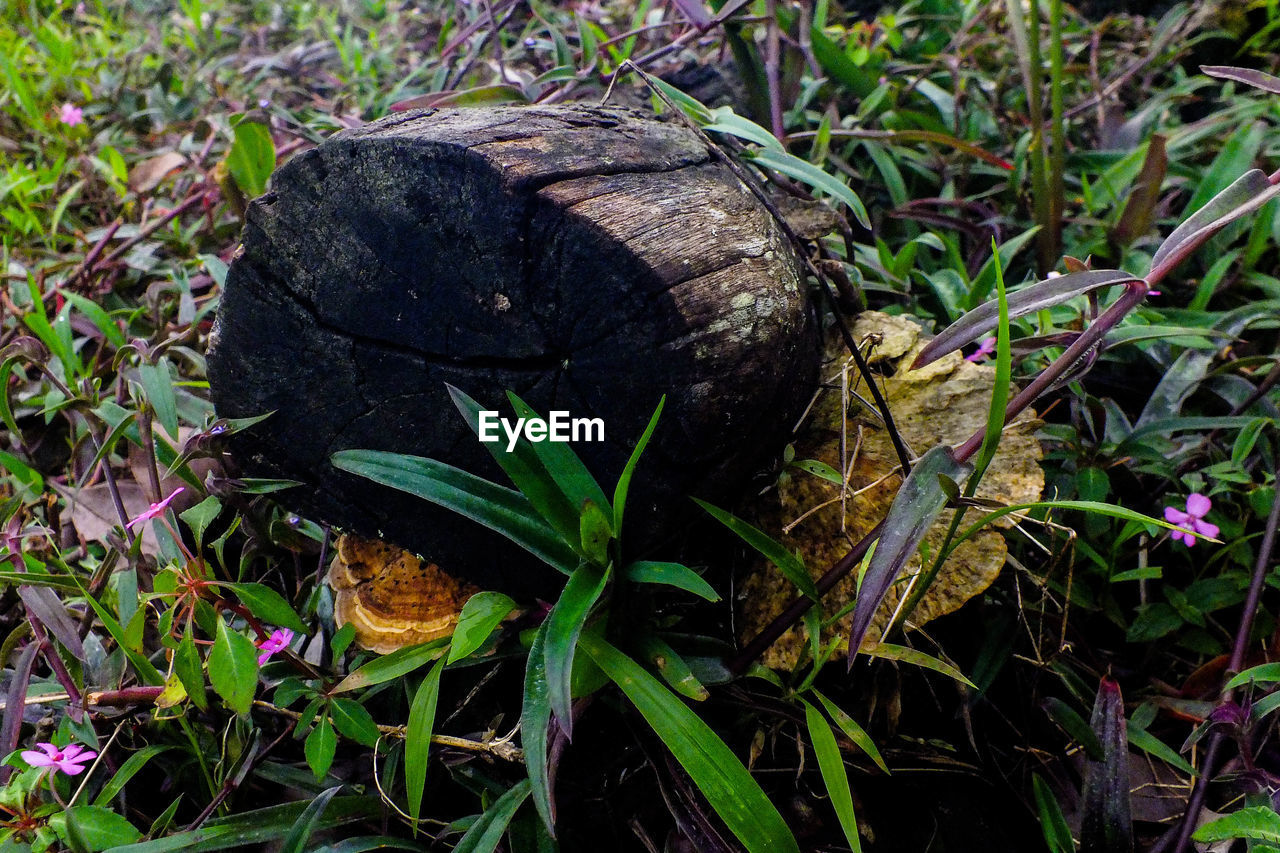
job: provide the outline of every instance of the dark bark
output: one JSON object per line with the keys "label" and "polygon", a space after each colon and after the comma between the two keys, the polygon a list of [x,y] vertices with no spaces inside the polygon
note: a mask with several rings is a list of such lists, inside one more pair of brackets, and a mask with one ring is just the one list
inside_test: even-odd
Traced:
{"label": "dark bark", "polygon": [[669,397],[662,424],[639,471],[629,514],[648,540],[687,510],[690,492],[720,500],[741,488],[784,437],[814,385],[817,355],[801,269],[792,249],[756,198],[684,128],[620,109],[576,106],[427,111],[394,116],[334,137],[288,163],[274,177],[274,190],[250,206],[241,249],[231,267],[207,364],[215,403],[221,417],[275,414],[233,440],[232,451],[246,475],[302,479],[307,485],[282,494],[282,501],[321,520],[401,544],[480,585],[520,592],[544,590],[556,579],[480,528],[416,499],[333,470],[326,460],[340,448],[373,448],[433,457],[503,482],[502,476],[446,397],[446,381],[496,409],[511,388],[536,409],[604,419],[606,441],[575,446],[608,493],[661,395]]}

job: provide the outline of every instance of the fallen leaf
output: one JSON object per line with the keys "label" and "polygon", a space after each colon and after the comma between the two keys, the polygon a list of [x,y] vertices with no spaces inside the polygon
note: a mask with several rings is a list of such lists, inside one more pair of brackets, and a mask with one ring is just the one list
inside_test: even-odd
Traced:
{"label": "fallen leaf", "polygon": [[[794,441],[796,459],[817,459],[837,470],[852,467],[842,513],[839,485],[795,469],[777,490],[763,497],[752,517],[756,524],[801,556],[815,579],[847,553],[885,515],[901,483],[897,459],[886,431],[853,400],[850,405],[845,443],[851,466],[840,465],[842,417],[839,374],[844,351],[833,343],[825,375],[836,377],[814,406],[810,420]],[[904,319],[865,311],[853,328],[856,340],[870,333],[882,334],[880,351],[898,353],[898,372],[882,381],[896,424],[907,444],[917,455],[940,443],[959,443],[986,424],[995,367],[969,363],[956,352],[913,372],[907,369],[923,345],[918,327]],[[1005,561],[1006,547],[1002,532],[989,527],[958,546],[909,620],[917,627],[956,609],[991,585]],[[1010,504],[1040,499],[1045,477],[1038,463],[1043,451],[1033,434],[1040,424],[1030,409],[1006,427],[1001,445],[978,491],[978,497]],[[742,584],[741,635],[749,639],[770,622],[796,594],[794,588],[772,565],[757,565]],[[919,553],[910,560],[875,617],[862,648],[873,648],[921,566]],[[807,642],[802,625],[786,632],[762,658],[766,666],[788,670],[796,665]],[[823,600],[823,616],[832,616],[856,597],[856,571],[847,575]],[[947,509],[924,539],[931,554],[938,553],[954,512]],[[849,634],[851,614],[824,631],[824,640]],[[968,509],[962,528],[981,516],[979,509]],[[1006,515],[995,527],[1010,527],[1014,521]]]}
{"label": "fallen leaf", "polygon": [[170,151],[148,159],[137,164],[129,170],[128,179],[128,187],[136,193],[145,193],[154,189],[171,173],[186,164],[187,160],[185,156],[174,151]]}

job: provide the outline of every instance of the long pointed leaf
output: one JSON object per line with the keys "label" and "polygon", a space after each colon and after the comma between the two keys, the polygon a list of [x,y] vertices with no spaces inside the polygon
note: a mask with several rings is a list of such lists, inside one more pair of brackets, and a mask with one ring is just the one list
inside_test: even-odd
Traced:
{"label": "long pointed leaf", "polygon": [[972,466],[956,460],[948,446],[939,446],[930,450],[918,460],[896,496],[884,522],[881,535],[858,592],[849,640],[849,659],[851,663],[867,633],[874,615],[903,567],[911,557],[946,504],[947,496],[939,482],[939,476],[958,482],[971,472]]}
{"label": "long pointed leaf", "polygon": [[325,790],[312,801],[291,827],[280,848],[280,853],[304,853],[307,842],[320,823],[324,813],[333,797],[340,791],[342,786],[338,785]]}
{"label": "long pointed leaf", "polygon": [[436,460],[378,451],[350,450],[337,452],[331,457],[335,467],[417,496],[459,513],[501,534],[556,569],[568,574],[578,565],[578,557],[539,515],[523,495]]}
{"label": "long pointed leaf", "polygon": [[1104,677],[1100,684],[1090,724],[1102,746],[1103,756],[1101,761],[1086,760],[1082,801],[1081,850],[1091,853],[1129,853],[1133,850],[1128,759],[1128,746],[1122,696],[1116,681]]}
{"label": "long pointed leaf", "polygon": [[817,759],[820,772],[830,800],[851,850],[855,853],[861,853],[860,840],[847,772],[835,737],[827,721],[811,703],[801,699],[805,712],[809,739]]}
{"label": "long pointed leaf", "polygon": [[[558,485],[534,449],[534,445],[521,435],[510,452],[506,450],[507,438],[500,429],[498,440],[481,442],[539,516],[557,532],[565,542],[577,543],[579,511]],[[473,432],[480,438],[480,417],[483,407],[464,392],[451,385],[445,385],[451,398]]]}
{"label": "long pointed leaf", "polygon": [[428,672],[415,694],[412,702],[406,730],[405,753],[405,772],[406,794],[410,816],[416,820],[419,816],[424,792],[431,737],[433,732],[441,676],[444,664],[438,661]]}
{"label": "long pointed leaf", "polygon": [[591,608],[602,594],[611,573],[585,563],[570,576],[559,599],[547,618],[547,630],[545,640],[545,669],[551,710],[567,737],[571,739],[572,733],[571,696],[571,678],[574,655],[583,628]]}
{"label": "long pointed leaf", "polygon": [[[1041,281],[1008,295],[1008,316],[1013,319],[1053,306],[1075,297],[1104,287],[1141,280],[1141,278],[1120,270],[1095,270],[1069,274]],[[940,357],[981,337],[997,326],[999,319],[999,300],[991,300],[971,310],[929,342],[921,351],[911,368],[917,369],[934,361]]]}
{"label": "long pointed leaf", "polygon": [[712,729],[650,673],[602,639],[590,634],[582,636],[581,644],[601,669],[623,692],[661,739],[676,760],[689,775],[715,811],[750,853],[799,853],[797,842],[781,815],[737,757]]}
{"label": "long pointed leaf", "polygon": [[[609,502],[600,486],[567,442],[548,440],[529,444],[532,450],[576,512],[580,512],[584,503],[589,500],[605,510],[609,510]],[[538,414],[520,398],[508,390],[508,398],[519,418],[541,418]]]}
{"label": "long pointed leaf", "polygon": [[1184,246],[1197,245],[1231,222],[1257,209],[1280,193],[1280,185],[1272,185],[1264,171],[1252,169],[1237,179],[1197,210],[1177,227],[1162,243],[1152,258],[1151,267],[1153,271],[1160,267],[1177,251],[1182,250]]}
{"label": "long pointed leaf", "polygon": [[491,805],[470,828],[453,849],[454,853],[492,853],[498,846],[507,828],[519,807],[530,794],[530,782],[523,779],[506,792]]}
{"label": "long pointed leaf", "polygon": [[544,653],[547,625],[545,621],[537,631],[530,649],[526,667],[520,727],[526,767],[528,771],[534,804],[550,835],[554,838],[555,807],[548,763],[548,729],[551,717]]}
{"label": "long pointed leaf", "polygon": [[698,505],[744,540],[778,568],[802,593],[817,601],[818,595],[815,583],[801,559],[791,552],[783,545],[758,528],[728,512],[697,498],[692,498]]}
{"label": "long pointed leaf", "polygon": [[620,476],[614,491],[613,510],[613,525],[615,534],[620,536],[626,501],[634,472],[643,453],[655,430],[665,404],[666,396],[662,395],[643,433],[634,448]]}

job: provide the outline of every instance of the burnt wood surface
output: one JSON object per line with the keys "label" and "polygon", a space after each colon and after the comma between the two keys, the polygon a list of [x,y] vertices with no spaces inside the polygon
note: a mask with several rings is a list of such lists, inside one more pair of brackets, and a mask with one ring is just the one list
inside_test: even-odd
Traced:
{"label": "burnt wood surface", "polygon": [[662,394],[668,397],[662,421],[637,475],[628,513],[637,545],[695,511],[687,494],[723,501],[736,496],[776,452],[814,388],[818,355],[802,272],[794,252],[765,208],[691,130],[624,109],[569,106],[424,111],[394,116],[336,135],[278,170],[270,193],[250,205],[239,251],[230,268],[207,361],[217,414],[233,418],[275,413],[232,439],[231,452],[243,475],[300,479],[305,485],[279,494],[281,502],[325,523],[395,542],[482,586],[525,594],[553,589],[558,575],[473,523],[414,498],[338,471],[328,464],[330,453],[347,448],[390,450],[435,458],[507,483],[448,399],[445,382],[509,416],[504,391],[511,388],[536,409],[604,419],[606,441],[574,446],[608,493]]}

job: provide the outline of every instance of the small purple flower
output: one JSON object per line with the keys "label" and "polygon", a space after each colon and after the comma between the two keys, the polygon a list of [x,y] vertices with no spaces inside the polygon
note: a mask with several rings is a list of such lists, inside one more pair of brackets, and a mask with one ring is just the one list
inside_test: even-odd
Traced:
{"label": "small purple flower", "polygon": [[258,658],[259,667],[265,664],[273,654],[288,647],[295,635],[292,630],[285,628],[277,628],[267,639],[255,644],[263,652]]}
{"label": "small purple flower", "polygon": [[977,363],[985,360],[995,352],[997,343],[997,337],[987,337],[981,341],[978,349],[973,353],[965,358],[967,361]]}
{"label": "small purple flower", "polygon": [[132,528],[136,525],[159,516],[162,514],[172,500],[180,493],[184,491],[185,487],[178,487],[169,496],[158,502],[150,505],[147,510],[141,513],[135,518],[128,522],[127,527]]}
{"label": "small purple flower", "polygon": [[83,110],[79,107],[69,102],[63,104],[60,109],[60,121],[69,126],[76,126],[84,123],[83,116]]}
{"label": "small purple flower", "polygon": [[1220,531],[1219,527],[1203,520],[1213,506],[1209,498],[1198,493],[1193,493],[1187,497],[1185,512],[1174,507],[1166,507],[1164,511],[1165,521],[1179,525],[1179,529],[1172,532],[1172,539],[1182,541],[1189,547],[1193,546],[1196,538],[1192,533],[1211,538],[1216,538]]}
{"label": "small purple flower", "polygon": [[78,744],[73,744],[61,749],[50,743],[42,742],[36,744],[40,752],[28,750],[21,751],[21,758],[32,767],[50,767],[72,776],[78,775],[85,769],[83,764],[97,757],[97,752],[88,750]]}

